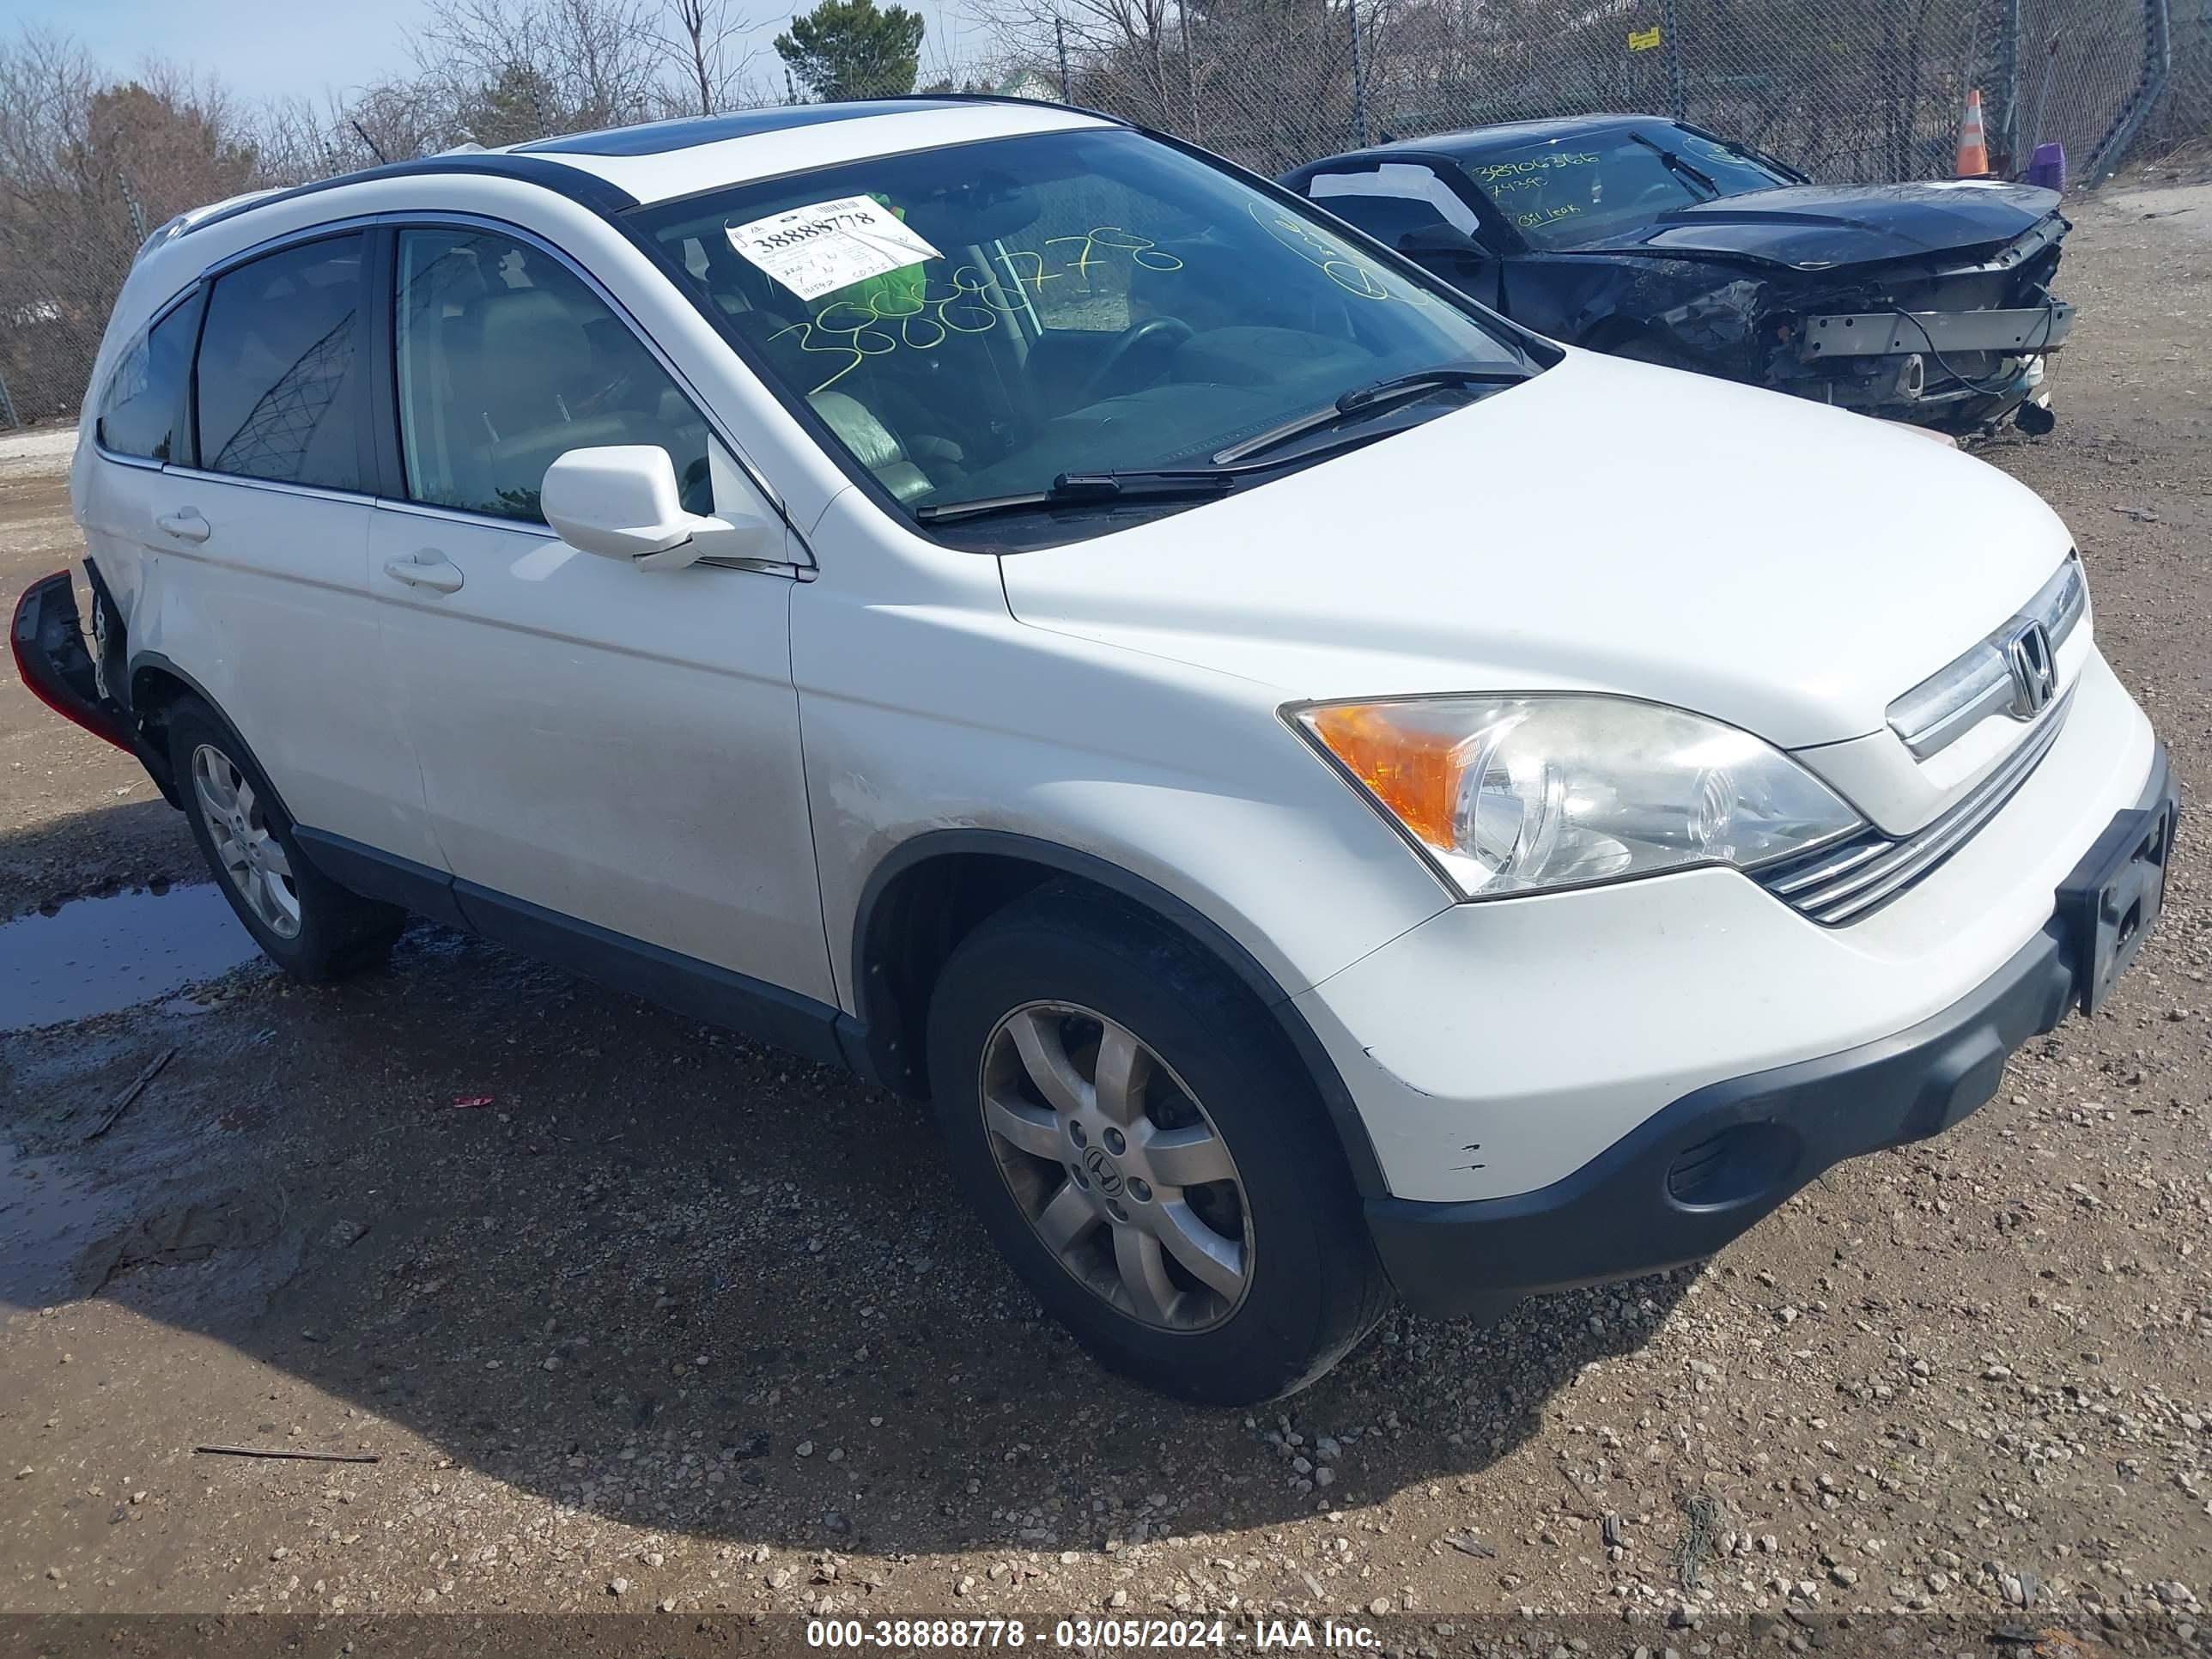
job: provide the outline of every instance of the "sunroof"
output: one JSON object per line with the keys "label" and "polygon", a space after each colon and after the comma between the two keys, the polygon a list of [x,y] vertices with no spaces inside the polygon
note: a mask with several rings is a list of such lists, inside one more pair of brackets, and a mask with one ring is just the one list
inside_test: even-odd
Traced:
{"label": "sunroof", "polygon": [[903,99],[777,106],[707,117],[685,118],[540,141],[517,147],[519,153],[571,154],[605,156],[635,156],[663,154],[713,143],[825,123],[927,109],[965,106],[951,100]]}

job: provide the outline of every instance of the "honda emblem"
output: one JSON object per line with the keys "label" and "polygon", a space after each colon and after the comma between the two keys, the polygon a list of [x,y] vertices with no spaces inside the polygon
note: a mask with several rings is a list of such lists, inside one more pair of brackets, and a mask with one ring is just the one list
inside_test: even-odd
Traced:
{"label": "honda emblem", "polygon": [[2002,649],[2014,688],[2010,712],[2016,720],[2032,720],[2051,703],[2056,693],[2057,678],[2054,653],[2048,631],[2040,622],[2027,622],[2006,637]]}

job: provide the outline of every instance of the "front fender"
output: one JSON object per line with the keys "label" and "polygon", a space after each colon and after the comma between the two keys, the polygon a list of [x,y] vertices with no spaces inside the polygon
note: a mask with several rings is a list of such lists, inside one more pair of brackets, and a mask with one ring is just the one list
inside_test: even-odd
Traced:
{"label": "front fender", "polygon": [[915,1091],[896,1043],[908,1012],[897,1009],[865,965],[896,945],[882,936],[881,916],[898,878],[938,859],[981,856],[1018,861],[1084,880],[1164,919],[1208,951],[1261,1003],[1297,1054],[1328,1109],[1360,1193],[1373,1197],[1389,1191],[1370,1131],[1328,1049],[1303,1011],[1248,949],[1208,916],[1160,886],[1102,858],[1040,837],[973,829],[928,830],[901,843],[871,872],[854,916],[850,958],[860,1003],[859,1018],[846,1023],[847,1056],[857,1071],[878,1082]]}
{"label": "front fender", "polygon": [[1605,351],[1633,338],[1656,339],[1701,371],[1757,384],[1759,368],[1755,348],[1758,318],[1766,301],[1766,283],[1753,272],[1696,261],[1591,254],[1517,261],[1508,274],[1514,314],[1554,337]]}

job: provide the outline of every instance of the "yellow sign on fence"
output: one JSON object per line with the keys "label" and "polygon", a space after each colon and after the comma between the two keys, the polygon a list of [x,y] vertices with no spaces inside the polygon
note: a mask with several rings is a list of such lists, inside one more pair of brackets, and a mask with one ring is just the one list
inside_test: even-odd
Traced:
{"label": "yellow sign on fence", "polygon": [[1662,44],[1662,30],[1656,27],[1646,30],[1632,32],[1627,36],[1627,47],[1634,52],[1658,48]]}

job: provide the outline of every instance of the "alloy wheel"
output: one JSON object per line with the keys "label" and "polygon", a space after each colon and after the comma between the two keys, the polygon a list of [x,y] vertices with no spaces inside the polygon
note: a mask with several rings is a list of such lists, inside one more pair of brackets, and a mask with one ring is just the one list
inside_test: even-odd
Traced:
{"label": "alloy wheel", "polygon": [[1001,1018],[984,1048],[980,1088],[984,1123],[1001,1173],[1024,1216],[1062,1267],[1102,1299],[1147,1326],[1180,1332],[1205,1331],[1227,1320],[1243,1302],[1253,1269],[1253,1237],[1243,1184],[1224,1139],[1203,1107],[1169,1066],[1133,1032],[1092,1010],[1063,1002],[1035,1002],[1017,1008]]}
{"label": "alloy wheel", "polygon": [[281,939],[297,938],[301,927],[301,901],[296,881],[284,849],[270,829],[264,807],[249,780],[234,763],[213,745],[201,744],[194,750],[191,767],[194,791],[223,874],[256,919]]}

